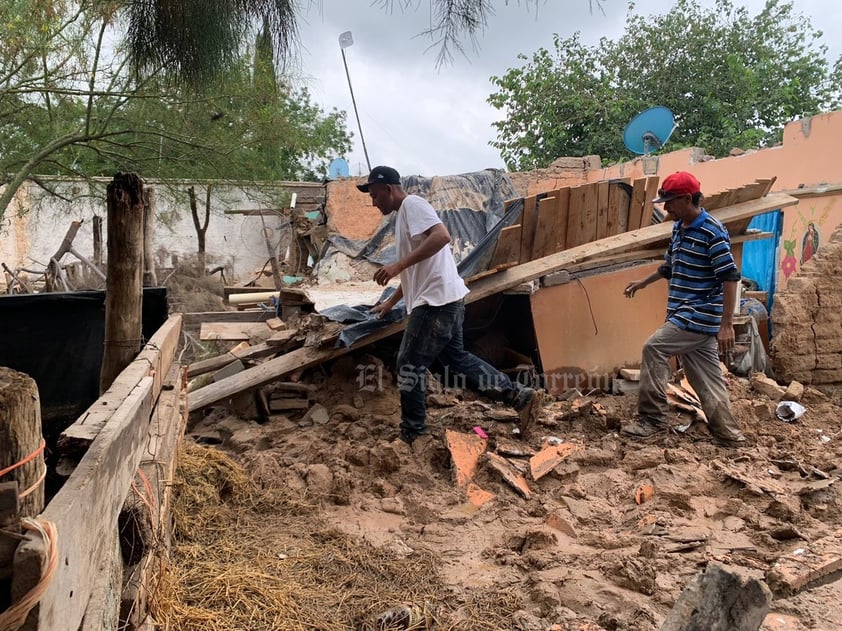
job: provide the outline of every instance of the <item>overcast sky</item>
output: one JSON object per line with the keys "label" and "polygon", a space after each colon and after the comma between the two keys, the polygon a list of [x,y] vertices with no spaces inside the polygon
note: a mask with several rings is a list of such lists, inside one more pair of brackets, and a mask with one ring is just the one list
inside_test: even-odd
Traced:
{"label": "overcast sky", "polygon": [[[479,36],[479,50],[473,51],[465,41],[468,59],[457,54],[451,64],[436,70],[435,63],[437,48],[429,49],[430,40],[416,36],[431,24],[429,0],[412,0],[418,10],[399,11],[405,0],[393,0],[395,10],[390,14],[382,9],[380,0],[321,0],[321,10],[312,7],[301,23],[300,79],[324,111],[334,107],[347,111],[349,129],[354,133],[354,149],[346,157],[353,175],[368,173],[338,41],[339,33],[352,31],[354,43],[345,52],[370,164],[390,164],[404,175],[417,174],[428,176],[464,173],[491,167],[505,168],[496,150],[487,144],[497,136],[491,124],[502,116],[485,101],[494,90],[488,77],[503,75],[508,68],[522,65],[517,53],[531,54],[542,46],[551,51],[554,32],[565,38],[578,31],[586,44],[596,44],[602,35],[614,39],[622,35],[627,9],[626,0],[603,0],[604,13],[589,10],[588,0],[539,0],[537,8],[534,1],[498,0],[488,26]],[[794,7],[824,32],[823,40],[833,61],[842,53],[842,2],[838,0],[795,0]],[[635,12],[644,15],[664,13],[674,4],[671,0],[635,0]],[[735,5],[745,5],[754,16],[764,6],[765,0],[734,0]],[[703,6],[714,6],[714,0],[701,0]]]}

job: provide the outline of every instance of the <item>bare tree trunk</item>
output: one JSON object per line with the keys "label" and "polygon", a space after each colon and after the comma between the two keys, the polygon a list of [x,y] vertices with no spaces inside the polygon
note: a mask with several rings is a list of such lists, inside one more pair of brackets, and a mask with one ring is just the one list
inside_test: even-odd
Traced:
{"label": "bare tree trunk", "polygon": [[206,234],[209,223],[212,184],[207,186],[203,221],[200,221],[196,194],[194,187],[188,188],[192,218],[197,235],[198,245],[198,262],[201,276],[204,276],[206,272]]}
{"label": "bare tree trunk", "polygon": [[100,379],[100,392],[104,393],[118,375],[135,357],[140,350],[142,329],[141,325],[143,246],[143,185],[137,174],[122,174],[118,173],[107,188],[107,278],[104,351]]}
{"label": "bare tree trunk", "polygon": [[101,269],[103,265],[102,229],[102,217],[94,214],[92,227],[93,233],[93,262],[97,267]]}
{"label": "bare tree trunk", "polygon": [[144,256],[143,279],[143,287],[153,287],[158,285],[154,256],[154,241],[153,236],[156,223],[156,191],[152,188],[144,188],[144,229],[143,252]]}

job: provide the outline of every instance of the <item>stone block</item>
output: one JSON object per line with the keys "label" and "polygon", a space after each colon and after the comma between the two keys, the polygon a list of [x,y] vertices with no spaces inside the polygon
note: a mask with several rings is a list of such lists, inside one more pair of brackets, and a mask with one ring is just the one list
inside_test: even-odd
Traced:
{"label": "stone block", "polygon": [[812,384],[821,385],[842,383],[842,369],[832,370],[818,370],[813,371],[813,379]]}
{"label": "stone block", "polygon": [[761,581],[745,576],[714,563],[710,563],[707,567],[694,577],[683,591],[661,627],[661,631],[684,631],[692,629],[728,629],[728,631],[757,631],[770,610],[772,594],[768,587]]}
{"label": "stone block", "polygon": [[814,354],[807,354],[803,355],[793,354],[787,354],[780,349],[776,349],[774,360],[775,374],[780,376],[783,381],[800,380],[795,374],[811,373],[816,367],[816,359]]}
{"label": "stone block", "polygon": [[821,370],[833,370],[842,369],[842,354],[838,353],[823,353],[816,355],[816,369]]}
{"label": "stone block", "polygon": [[837,353],[842,352],[842,330],[839,330],[836,336],[829,337],[817,340],[816,345],[818,352],[825,353]]}
{"label": "stone block", "polygon": [[813,326],[813,334],[817,340],[823,340],[842,337],[842,330],[839,324],[840,323],[832,322],[830,323],[815,323]]}
{"label": "stone block", "polygon": [[[820,290],[819,301],[821,308],[820,313],[830,313],[838,315],[842,318],[842,294],[837,287],[832,287],[830,288],[825,288]],[[839,281],[831,281],[835,283]]]}
{"label": "stone block", "polygon": [[760,373],[755,373],[751,375],[750,382],[752,387],[759,393],[768,397],[773,400],[780,400],[784,394],[786,390],[771,379]]}
{"label": "stone block", "polygon": [[786,286],[786,292],[789,293],[801,294],[806,293],[815,293],[816,289],[815,280],[801,275],[795,276],[789,279]]}
{"label": "stone block", "polygon": [[804,392],[804,385],[797,380],[793,380],[789,385],[786,390],[783,396],[784,400],[799,402],[803,396]]}

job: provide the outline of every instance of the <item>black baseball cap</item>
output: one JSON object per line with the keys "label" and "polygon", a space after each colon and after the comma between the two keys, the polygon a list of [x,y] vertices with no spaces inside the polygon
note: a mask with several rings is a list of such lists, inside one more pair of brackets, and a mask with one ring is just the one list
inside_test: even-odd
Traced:
{"label": "black baseball cap", "polygon": [[376,166],[371,170],[366,183],[357,185],[358,190],[365,193],[369,192],[369,186],[372,184],[381,184],[400,185],[401,181],[399,173],[393,168],[386,166]]}

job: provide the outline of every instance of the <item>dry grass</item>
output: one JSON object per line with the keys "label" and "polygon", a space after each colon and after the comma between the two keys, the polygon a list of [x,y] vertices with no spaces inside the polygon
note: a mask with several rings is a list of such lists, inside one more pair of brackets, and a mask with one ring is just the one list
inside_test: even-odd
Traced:
{"label": "dry grass", "polygon": [[171,558],[153,598],[154,616],[165,629],[183,631],[257,631],[377,629],[373,622],[381,612],[404,603],[429,604],[430,629],[500,629],[520,604],[513,594],[478,594],[466,599],[460,598],[443,585],[438,574],[438,560],[428,552],[418,550],[402,559],[391,550],[376,548],[363,541],[326,527],[318,515],[318,507],[284,493],[283,489],[260,490],[243,468],[216,449],[190,446],[181,453],[173,507],[174,528]]}

